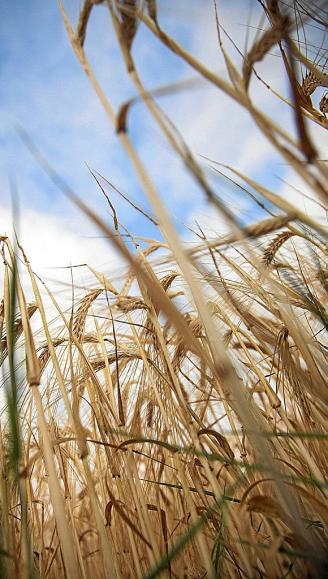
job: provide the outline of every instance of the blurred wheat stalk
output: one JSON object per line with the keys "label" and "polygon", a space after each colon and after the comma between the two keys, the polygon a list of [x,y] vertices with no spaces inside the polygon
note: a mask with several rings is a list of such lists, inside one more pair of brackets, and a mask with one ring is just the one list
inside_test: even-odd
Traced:
{"label": "blurred wheat stalk", "polygon": [[[129,265],[124,280],[118,283],[89,267],[95,281],[89,292],[66,313],[51,292],[34,273],[21,246],[13,247],[7,237],[1,238],[4,273],[4,294],[0,313],[1,353],[7,402],[1,429],[0,577],[97,578],[305,577],[324,577],[327,570],[327,385],[327,229],[323,223],[327,204],[327,168],[318,158],[304,118],[326,127],[327,97],[323,96],[317,110],[310,99],[317,87],[327,87],[326,71],[293,40],[295,32],[309,19],[324,27],[326,14],[318,8],[309,13],[300,2],[286,3],[270,0],[262,4],[267,23],[243,58],[242,70],[237,69],[222,41],[220,17],[215,9],[221,48],[229,75],[229,82],[205,67],[163,30],[157,17],[156,1],[116,0],[85,0],[75,32],[60,1],[65,26],[74,51],[91,82],[152,205],[163,242],[139,240],[128,234],[134,250],[129,249],[112,203],[113,228],[75,196],[40,156],[44,169],[114,244]],[[224,168],[272,208],[269,218],[243,228],[214,192],[201,165],[141,81],[132,51],[138,25],[145,25],[163,43],[204,78],[248,110],[264,135],[316,195],[324,218],[318,221],[234,168]],[[123,104],[117,115],[97,80],[83,50],[89,18],[96,4],[107,4],[127,69],[138,95],[213,207],[230,225],[230,233],[212,240],[202,231],[193,247],[186,250],[128,133],[127,120],[133,101]],[[288,76],[297,137],[293,138],[250,98],[249,87],[257,65],[277,45],[281,51],[283,68]],[[27,270],[35,302],[27,305],[20,277],[21,267]],[[45,292],[59,315],[55,324],[49,320],[43,297]],[[298,79],[297,66],[304,66],[303,82]]]}

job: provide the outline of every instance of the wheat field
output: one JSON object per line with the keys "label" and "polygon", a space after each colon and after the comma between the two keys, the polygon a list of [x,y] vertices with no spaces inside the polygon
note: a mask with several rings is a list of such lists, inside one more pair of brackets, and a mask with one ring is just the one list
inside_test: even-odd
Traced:
{"label": "wheat field", "polygon": [[[327,75],[321,59],[309,57],[297,33],[310,22],[323,29],[327,26],[327,4],[296,1],[265,0],[261,4],[264,21],[238,65],[232,58],[217,4],[211,6],[228,75],[222,76],[197,59],[162,28],[155,0],[84,0],[77,23],[69,20],[62,0],[58,2],[70,45],[94,90],[153,210],[144,214],[159,230],[155,239],[135,237],[116,216],[115,205],[107,198],[112,220],[107,220],[73,192],[23,129],[19,131],[32,156],[62,192],[80,209],[82,219],[91,220],[125,264],[113,278],[87,264],[90,285],[86,292],[77,289],[69,306],[38,276],[18,240],[2,236],[3,290],[0,314],[3,395],[0,440],[0,577],[53,579],[254,578],[322,578],[328,575],[327,437],[328,387],[327,165],[320,159],[311,126],[327,129]],[[288,163],[315,200],[315,215],[240,171],[196,156],[160,107],[160,91],[148,92],[142,83],[132,51],[139,26],[145,26],[156,39],[190,67],[204,81],[246,110],[284,163]],[[93,10],[109,10],[117,43],[136,95],[194,181],[217,219],[225,223],[225,233],[215,236],[195,226],[190,243],[177,230],[149,172],[129,135],[131,99],[116,111],[88,61],[85,43]],[[261,82],[256,66],[276,49],[288,91],[273,96],[290,108],[294,126],[293,135],[251,97],[252,82]],[[265,211],[265,217],[243,225],[208,179],[208,166],[229,181]],[[177,86],[166,88],[174,98]],[[319,89],[321,96],[317,105],[314,96]],[[93,174],[101,189],[101,177]]]}

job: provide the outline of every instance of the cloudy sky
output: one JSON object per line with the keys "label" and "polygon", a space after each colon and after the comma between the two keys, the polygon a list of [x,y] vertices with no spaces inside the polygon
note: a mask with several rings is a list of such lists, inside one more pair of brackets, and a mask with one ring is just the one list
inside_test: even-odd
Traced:
{"label": "cloudy sky", "polygon": [[[9,180],[14,178],[18,191],[20,212],[19,223],[20,238],[36,270],[47,279],[62,277],[61,270],[51,268],[86,262],[101,270],[116,270],[121,263],[107,242],[50,181],[18,137],[15,126],[22,126],[55,169],[80,197],[110,221],[107,203],[89,173],[88,166],[98,171],[126,195],[149,210],[149,205],[115,134],[69,44],[56,0],[0,0],[1,11],[0,32],[0,172],[1,186],[0,209],[0,233],[10,233],[12,226]],[[296,196],[281,179],[302,188],[301,184],[263,138],[247,114],[219,91],[199,79],[191,88],[160,98],[160,104],[184,136],[195,154],[230,164],[284,195]],[[129,115],[129,133],[182,235],[188,235],[183,224],[193,225],[195,218],[219,234],[222,224],[174,155],[166,141],[141,104],[136,104]],[[212,0],[159,0],[160,22],[185,48],[222,76],[226,76],[218,45]],[[125,72],[106,6],[96,6],[91,16],[86,43],[86,52],[97,76],[115,110],[136,93]],[[195,77],[195,73],[159,43],[144,27],[140,26],[132,50],[143,82],[148,89]],[[263,26],[259,16],[259,4],[254,0],[222,2],[220,14],[225,28],[242,52],[247,41],[249,46],[257,28]],[[120,220],[133,234],[151,237],[158,236],[154,228],[115,193],[108,189]],[[212,172],[208,176],[219,195],[247,222],[257,217],[253,207]],[[291,111],[258,83],[251,86],[253,99],[287,127],[292,127]],[[274,51],[257,69],[266,81],[288,96],[286,81],[281,74],[281,61]],[[321,154],[327,158],[328,142],[323,130],[313,126],[313,133],[320,144]],[[80,4],[77,0],[66,0],[65,5],[74,25]],[[240,63],[240,58],[226,39],[226,45],[235,60]]]}

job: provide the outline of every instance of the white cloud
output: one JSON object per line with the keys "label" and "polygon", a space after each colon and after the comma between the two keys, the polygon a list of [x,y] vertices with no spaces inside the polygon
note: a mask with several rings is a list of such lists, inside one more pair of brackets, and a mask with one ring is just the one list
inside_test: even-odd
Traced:
{"label": "white cloud", "polygon": [[[18,223],[18,234],[19,240],[30,262],[33,269],[49,286],[62,292],[64,301],[70,297],[69,287],[71,283],[71,270],[67,268],[72,265],[87,264],[96,269],[110,273],[117,269],[118,257],[107,240],[96,237],[98,233],[82,218],[77,229],[77,224],[70,220],[63,217],[60,221],[56,216],[27,209],[20,217]],[[13,242],[12,219],[10,212],[2,207],[0,211],[0,231],[2,235],[8,235]],[[97,283],[87,268],[77,269],[73,268],[74,280],[77,285],[93,282]],[[23,266],[20,267],[23,281],[28,296],[32,296],[31,289]]]}

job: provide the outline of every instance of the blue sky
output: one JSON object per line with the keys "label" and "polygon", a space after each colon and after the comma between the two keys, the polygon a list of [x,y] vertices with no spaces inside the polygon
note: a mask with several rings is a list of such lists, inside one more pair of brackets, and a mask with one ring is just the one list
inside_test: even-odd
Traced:
{"label": "blue sky", "polygon": [[[1,233],[10,231],[11,226],[8,175],[14,175],[19,190],[22,240],[36,268],[45,275],[51,275],[46,267],[88,261],[98,268],[117,266],[117,259],[104,240],[92,238],[97,234],[89,223],[52,184],[20,141],[14,128],[17,123],[26,129],[35,143],[57,171],[81,197],[106,217],[107,207],[101,194],[89,175],[86,163],[101,173],[125,193],[147,208],[148,203],[102,109],[69,44],[56,1],[24,0],[0,1],[1,10],[0,33],[0,144],[0,177],[1,181],[0,220]],[[195,88],[160,99],[160,103],[182,133],[195,154],[208,156],[221,162],[231,164],[262,181],[266,185],[286,191],[275,176],[292,178],[287,167],[282,164],[244,111],[221,93],[200,80]],[[174,155],[142,105],[138,103],[131,112],[129,119],[130,135],[178,226],[183,235],[182,222],[192,224],[195,217],[220,234],[222,224]],[[190,51],[219,73],[225,75],[222,59],[218,51],[213,6],[211,0],[179,0],[171,3],[163,0],[158,2],[161,24]],[[86,44],[86,52],[100,81],[115,109],[136,93],[124,70],[107,9],[96,5],[90,22]],[[138,31],[133,50],[141,77],[148,89],[195,76],[192,70],[159,44],[142,25]],[[252,6],[250,21],[254,27],[258,25],[258,4],[255,0],[222,2],[221,20],[243,50],[247,20]],[[110,194],[120,219],[134,233],[147,236],[154,235],[154,229],[117,196]],[[211,176],[212,181],[218,194],[222,195],[233,209],[239,208],[246,222],[255,215],[248,201],[239,197],[219,179]],[[291,118],[287,107],[271,97],[264,88],[257,86],[255,95],[258,103],[271,107],[271,112],[290,126]],[[284,92],[285,81],[280,75],[280,61],[274,54],[258,67],[263,76]],[[75,22],[79,3],[74,0],[65,3],[70,16]],[[327,149],[327,138],[320,135],[323,151]]]}

